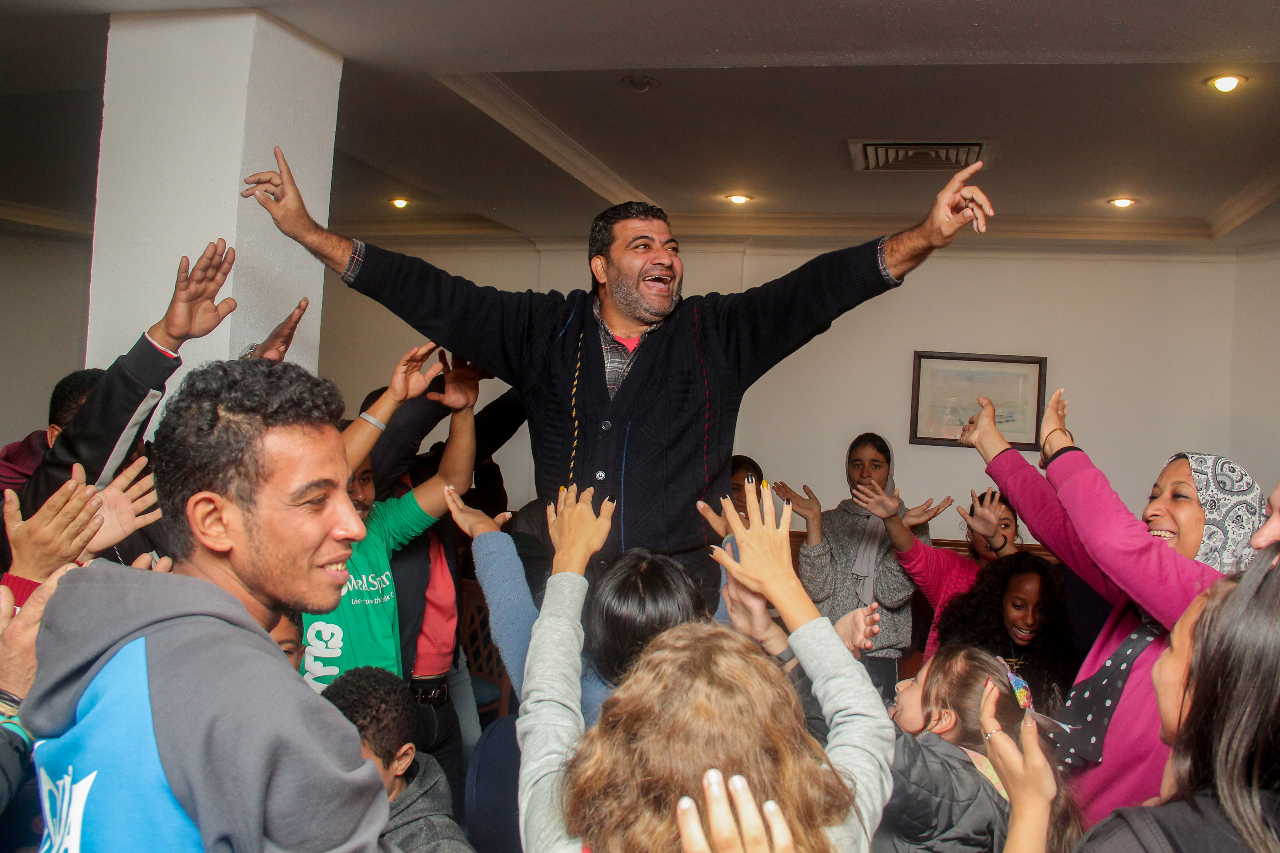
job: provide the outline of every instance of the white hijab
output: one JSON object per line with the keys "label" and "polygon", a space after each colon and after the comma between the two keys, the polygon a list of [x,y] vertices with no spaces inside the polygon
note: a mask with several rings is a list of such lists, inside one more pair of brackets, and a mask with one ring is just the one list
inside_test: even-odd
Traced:
{"label": "white hijab", "polygon": [[[849,509],[852,513],[869,519],[851,570],[857,585],[857,595],[864,607],[875,601],[874,588],[876,568],[880,554],[888,540],[887,532],[883,520],[850,500]],[[894,478],[895,454],[891,445],[885,440],[889,453],[888,479],[884,488],[885,493],[892,496],[896,488]],[[854,449],[852,443],[846,457],[846,477],[852,496],[854,489],[854,483],[848,471]]]}

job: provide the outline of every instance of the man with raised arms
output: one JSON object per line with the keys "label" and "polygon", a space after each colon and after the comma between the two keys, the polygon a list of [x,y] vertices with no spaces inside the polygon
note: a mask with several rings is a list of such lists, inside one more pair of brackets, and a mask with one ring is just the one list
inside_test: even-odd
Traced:
{"label": "man with raised arms", "polygon": [[661,209],[639,201],[615,205],[594,219],[589,242],[590,291],[514,293],[476,285],[422,261],[333,234],[310,218],[281,150],[274,149],[279,170],[249,175],[242,196],[256,198],[286,236],[296,240],[351,286],[383,304],[424,335],[490,371],[519,390],[527,408],[538,497],[552,501],[560,487],[570,483],[616,497],[618,518],[607,544],[595,556],[589,575],[628,548],[643,547],[675,556],[697,577],[712,607],[719,593],[719,573],[705,547],[719,538],[694,510],[695,502],[728,494],[733,440],[741,401],[750,385],[853,307],[902,283],[902,278],[969,223],[980,233],[994,212],[984,193],[965,182],[982,166],[979,162],[953,176],[922,223],[899,234],[819,256],[780,279],[743,292],[681,298],[682,268],[678,244]]}

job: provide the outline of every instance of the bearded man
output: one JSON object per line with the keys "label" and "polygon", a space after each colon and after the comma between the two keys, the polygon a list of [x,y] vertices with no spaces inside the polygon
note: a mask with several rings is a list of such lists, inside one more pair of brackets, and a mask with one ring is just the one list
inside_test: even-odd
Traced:
{"label": "bearded man", "polygon": [[607,543],[594,557],[589,577],[624,551],[639,546],[676,557],[697,579],[714,610],[721,578],[705,547],[719,539],[694,506],[730,493],[730,463],[738,413],[745,391],[771,368],[827,328],[841,314],[897,285],[936,248],[947,246],[966,223],[983,232],[994,211],[984,193],[964,182],[982,166],[979,162],[952,177],[923,223],[908,231],[819,256],[780,279],[742,292],[681,298],[682,263],[664,211],[654,205],[630,201],[605,210],[593,222],[589,240],[590,291],[515,293],[477,285],[419,260],[334,234],[310,218],[280,148],[275,149],[279,170],[249,175],[243,197],[256,197],[285,235],[297,241],[352,287],[380,302],[425,336],[486,369],[519,390],[527,410],[538,498],[553,502],[560,486],[594,487],[596,496],[616,496],[617,514]]}

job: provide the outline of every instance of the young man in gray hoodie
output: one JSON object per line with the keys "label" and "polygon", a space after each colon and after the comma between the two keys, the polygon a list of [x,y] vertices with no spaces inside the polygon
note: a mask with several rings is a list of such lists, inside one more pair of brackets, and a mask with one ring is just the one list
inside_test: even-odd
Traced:
{"label": "young man in gray hoodie", "polygon": [[297,676],[268,634],[287,609],[318,613],[334,609],[347,578],[345,560],[366,532],[346,493],[350,471],[336,423],[344,409],[338,388],[294,364],[257,360],[212,363],[190,373],[167,407],[154,442],[155,477],[176,563],[171,575],[141,571],[101,560],[67,574],[47,606],[37,643],[38,675],[20,710],[22,721],[39,740],[34,750],[49,849],[113,851],[366,851],[394,849],[378,840],[388,819],[387,799],[376,767],[362,757],[355,727]]}

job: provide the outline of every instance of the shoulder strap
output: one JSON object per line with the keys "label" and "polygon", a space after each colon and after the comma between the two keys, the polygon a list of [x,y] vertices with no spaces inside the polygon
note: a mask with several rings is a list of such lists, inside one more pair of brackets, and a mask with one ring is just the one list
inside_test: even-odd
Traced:
{"label": "shoulder strap", "polygon": [[1152,810],[1148,808],[1133,807],[1116,810],[1116,815],[1125,820],[1133,831],[1143,849],[1149,853],[1174,853],[1174,849],[1170,844],[1168,838],[1152,814]]}

